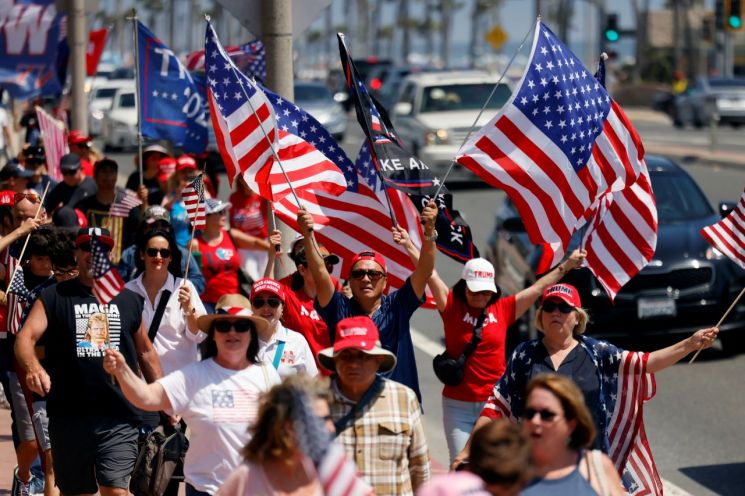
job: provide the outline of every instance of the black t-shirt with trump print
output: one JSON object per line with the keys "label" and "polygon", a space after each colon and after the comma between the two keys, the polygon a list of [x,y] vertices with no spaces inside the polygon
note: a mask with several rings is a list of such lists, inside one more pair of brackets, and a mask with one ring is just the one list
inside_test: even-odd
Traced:
{"label": "black t-shirt with trump print", "polygon": [[143,298],[126,288],[107,305],[100,305],[92,293],[92,289],[81,284],[77,278],[54,285],[44,290],[39,298],[45,308],[48,324],[44,337],[46,342],[45,367],[51,379],[51,388],[47,397],[48,413],[50,417],[80,416],[106,416],[130,420],[138,420],[142,412],[134,407],[124,398],[119,385],[103,368],[103,350],[109,346],[121,352],[132,370],[137,370],[137,355],[133,337],[141,325],[143,309]]}

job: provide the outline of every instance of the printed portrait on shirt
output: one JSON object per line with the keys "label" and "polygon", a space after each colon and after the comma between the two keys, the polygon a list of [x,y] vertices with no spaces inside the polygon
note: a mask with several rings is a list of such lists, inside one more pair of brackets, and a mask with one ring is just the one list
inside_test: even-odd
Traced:
{"label": "printed portrait on shirt", "polygon": [[103,352],[106,348],[119,349],[121,322],[120,316],[116,305],[100,305],[95,304],[87,304],[75,305],[76,338],[77,344],[77,354],[79,358],[103,357]]}

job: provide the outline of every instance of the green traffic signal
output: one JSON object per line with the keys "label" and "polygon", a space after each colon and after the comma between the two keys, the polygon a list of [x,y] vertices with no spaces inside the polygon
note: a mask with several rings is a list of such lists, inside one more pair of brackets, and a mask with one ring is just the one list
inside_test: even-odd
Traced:
{"label": "green traffic signal", "polygon": [[742,20],[740,16],[736,15],[730,15],[728,18],[728,24],[731,29],[740,29],[742,26]]}
{"label": "green traffic signal", "polygon": [[606,30],[605,35],[606,39],[610,42],[614,42],[618,41],[620,36],[619,35],[618,31],[614,30]]}

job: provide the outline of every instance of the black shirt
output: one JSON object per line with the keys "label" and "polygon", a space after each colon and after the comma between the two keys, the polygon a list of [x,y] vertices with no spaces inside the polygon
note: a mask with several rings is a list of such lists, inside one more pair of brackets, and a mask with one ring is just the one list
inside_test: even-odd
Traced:
{"label": "black shirt", "polygon": [[[143,183],[146,187],[148,191],[148,205],[161,205],[164,195],[157,177],[154,177],[149,179],[143,176]],[[139,171],[135,170],[129,177],[126,184],[126,188],[136,192],[138,191],[140,182],[139,175]]]}
{"label": "black shirt", "polygon": [[[137,421],[142,413],[125,399],[118,384],[103,369],[103,351],[84,338],[89,324],[97,324],[103,313],[108,324],[109,342],[112,348],[117,349],[123,354],[130,368],[137,371],[137,354],[134,342],[134,335],[139,329],[142,320],[143,298],[126,288],[107,305],[99,305],[90,288],[82,285],[77,278],[54,285],[44,290],[39,299],[43,304],[49,324],[44,335],[46,342],[45,365],[51,380],[51,388],[47,398],[48,413],[50,417],[91,416],[106,416]],[[90,317],[98,313],[92,322]]]}
{"label": "black shirt", "polygon": [[95,181],[89,177],[85,177],[83,181],[78,186],[70,186],[64,182],[60,182],[50,190],[45,200],[45,209],[52,214],[60,205],[72,207],[81,200],[89,196],[95,195],[97,188]]}

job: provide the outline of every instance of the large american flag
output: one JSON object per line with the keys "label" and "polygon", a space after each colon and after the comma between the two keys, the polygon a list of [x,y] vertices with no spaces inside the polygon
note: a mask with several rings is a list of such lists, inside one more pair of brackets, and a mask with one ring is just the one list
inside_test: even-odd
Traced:
{"label": "large american flag", "polygon": [[109,211],[109,215],[113,217],[127,217],[129,214],[132,208],[142,205],[142,202],[135,192],[129,189],[126,189],[117,195],[117,197],[110,207]]}
{"label": "large american flag", "polygon": [[[225,51],[239,69],[248,76],[262,81],[266,81],[266,63],[265,48],[263,44],[260,40],[256,39],[241,45],[237,45],[225,47]],[[205,66],[205,50],[199,50],[188,54],[186,64],[188,71],[195,71],[204,70]]]}
{"label": "large american flag", "polygon": [[199,174],[197,177],[185,186],[182,192],[182,199],[184,203],[188,217],[194,230],[204,229],[206,224],[205,207],[205,200],[203,179],[203,175]]}
{"label": "large american flag", "polygon": [[701,234],[709,243],[743,269],[745,269],[745,193],[744,193],[735,208],[724,218],[716,223],[701,229]]}
{"label": "large american flag", "polygon": [[538,269],[541,273],[560,261],[575,230],[585,224],[597,202],[606,192],[619,191],[633,184],[644,167],[642,143],[628,118],[576,56],[539,20],[536,27],[529,63],[517,88],[510,100],[497,115],[465,144],[457,160],[491,185],[504,190],[515,204],[524,222],[531,242],[544,245],[544,254]]}
{"label": "large american flag", "polygon": [[62,181],[62,176],[60,166],[60,161],[62,156],[69,153],[69,149],[67,141],[65,123],[55,118],[38,106],[35,108],[44,146],[46,162],[49,177],[58,182]]}
{"label": "large american flag", "polygon": [[[645,370],[649,353],[625,351],[609,343],[584,336],[577,336],[581,346],[590,357],[599,374],[599,412],[592,412],[600,438],[600,445],[612,460],[629,494],[642,495],[661,495],[663,488],[653,458],[644,427],[643,416],[644,403],[652,399],[656,393],[655,376]],[[532,375],[532,366],[539,346],[543,346],[538,339],[521,343],[513,352],[504,375],[495,386],[481,415],[491,417],[503,417],[516,422],[522,417],[526,402],[525,392]]]}
{"label": "large american flag", "polygon": [[221,45],[211,23],[207,21],[205,46],[206,60],[207,92],[212,122],[218,147],[231,185],[239,172],[243,174],[250,188],[265,199],[272,200],[272,192],[268,180],[274,160],[272,149],[277,144],[276,120],[272,106],[255,82],[240,72],[233,63]]}
{"label": "large american flag", "polygon": [[90,240],[91,252],[91,268],[93,272],[93,291],[94,295],[101,304],[107,304],[119,294],[123,290],[125,286],[124,282],[116,270],[113,266],[109,257],[110,253],[110,249],[103,243],[99,239],[97,235],[92,235]]}

